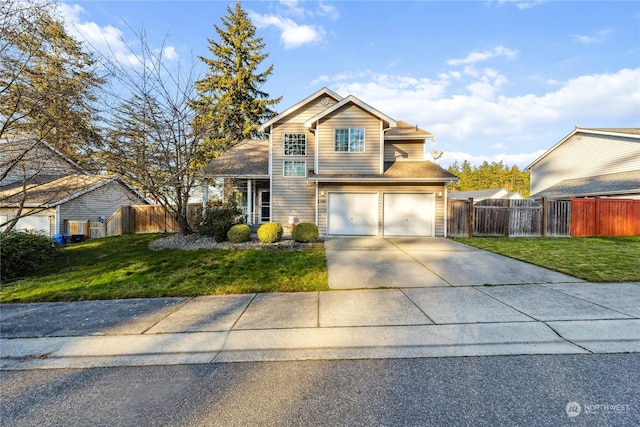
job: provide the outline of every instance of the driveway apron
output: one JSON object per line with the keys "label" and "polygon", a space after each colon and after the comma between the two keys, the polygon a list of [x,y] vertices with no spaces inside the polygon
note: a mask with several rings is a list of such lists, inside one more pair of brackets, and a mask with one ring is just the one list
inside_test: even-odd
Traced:
{"label": "driveway apron", "polygon": [[427,238],[331,237],[326,240],[325,244],[329,275],[329,287],[333,289],[348,289],[394,287],[408,288],[521,284],[530,283],[539,284],[583,282],[576,278],[472,247],[444,238]]}

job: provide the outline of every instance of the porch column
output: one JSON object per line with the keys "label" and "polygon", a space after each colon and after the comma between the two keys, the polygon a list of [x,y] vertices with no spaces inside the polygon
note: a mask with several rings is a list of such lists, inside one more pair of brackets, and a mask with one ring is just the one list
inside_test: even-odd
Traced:
{"label": "porch column", "polygon": [[247,181],[247,224],[252,226],[253,222],[252,214],[253,210],[253,180],[249,179]]}
{"label": "porch column", "polygon": [[208,193],[208,189],[209,187],[207,178],[206,177],[203,181],[203,199],[202,203],[203,211],[206,210],[207,206],[208,198],[209,198]]}

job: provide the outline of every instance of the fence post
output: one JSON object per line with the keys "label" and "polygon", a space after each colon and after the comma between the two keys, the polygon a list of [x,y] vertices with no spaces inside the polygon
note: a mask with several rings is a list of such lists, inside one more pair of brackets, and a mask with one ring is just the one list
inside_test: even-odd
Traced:
{"label": "fence post", "polygon": [[473,198],[469,198],[468,201],[468,216],[467,220],[468,236],[469,238],[473,237]]}
{"label": "fence post", "polygon": [[542,207],[542,215],[541,222],[542,220],[541,229],[541,233],[542,237],[546,237],[547,233],[547,228],[548,208],[547,199],[546,197],[542,197],[541,201]]}

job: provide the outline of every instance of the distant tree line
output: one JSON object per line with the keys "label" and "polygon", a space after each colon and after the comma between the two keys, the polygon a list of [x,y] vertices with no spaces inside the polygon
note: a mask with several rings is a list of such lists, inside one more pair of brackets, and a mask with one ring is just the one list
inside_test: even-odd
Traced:
{"label": "distant tree line", "polygon": [[503,164],[502,161],[489,163],[485,161],[479,166],[473,166],[466,160],[461,164],[454,162],[447,170],[460,178],[460,182],[450,184],[448,190],[451,192],[504,188],[510,192],[518,192],[526,198],[530,196],[530,179],[529,172],[521,170],[516,166],[508,166]]}

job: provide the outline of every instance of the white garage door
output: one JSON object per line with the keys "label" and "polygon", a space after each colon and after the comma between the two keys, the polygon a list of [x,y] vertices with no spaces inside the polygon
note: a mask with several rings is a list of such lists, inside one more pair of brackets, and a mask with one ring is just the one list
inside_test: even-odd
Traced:
{"label": "white garage door", "polygon": [[[48,215],[31,215],[26,217],[20,218],[14,228],[14,230],[21,231],[29,230],[44,234],[49,235],[50,231],[50,220]],[[16,216],[1,215],[0,222],[4,223],[4,222]],[[3,230],[6,227],[2,227]]]}
{"label": "white garage door", "polygon": [[377,235],[378,223],[378,193],[328,193],[328,234],[333,235]]}
{"label": "white garage door", "polygon": [[435,201],[434,194],[398,193],[385,193],[383,199],[383,235],[392,236],[434,236]]}

